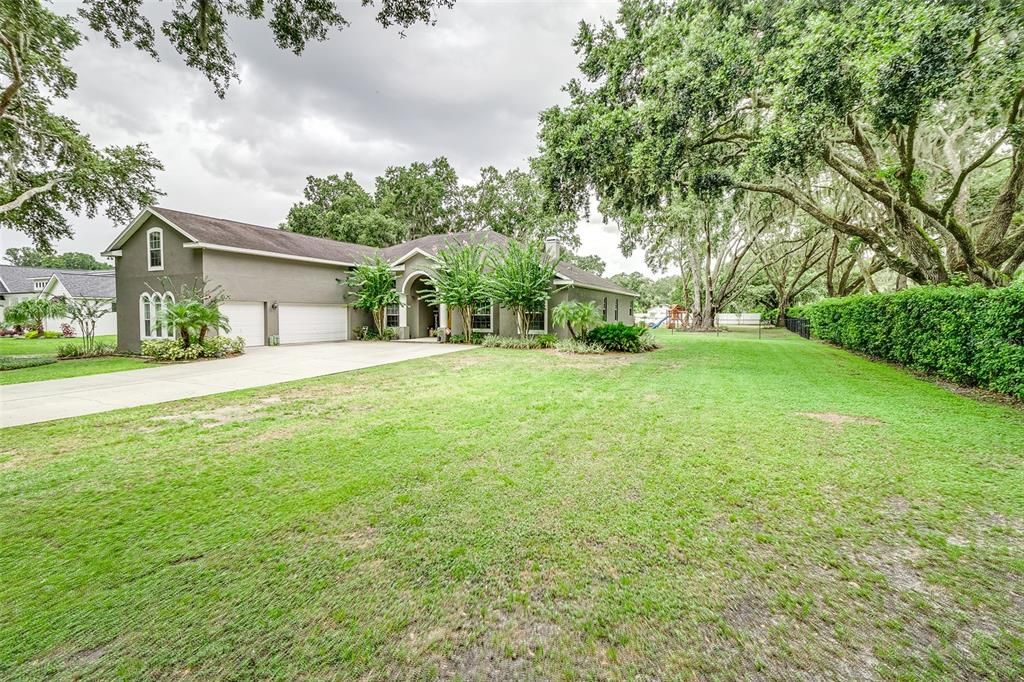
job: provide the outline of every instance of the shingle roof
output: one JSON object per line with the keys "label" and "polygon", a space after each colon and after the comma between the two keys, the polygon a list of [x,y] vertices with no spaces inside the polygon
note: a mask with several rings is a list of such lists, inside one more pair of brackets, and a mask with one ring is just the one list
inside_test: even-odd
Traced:
{"label": "shingle roof", "polygon": [[[509,241],[508,237],[490,230],[469,231],[426,236],[381,249],[300,234],[276,228],[271,228],[158,207],[153,207],[151,211],[169,222],[198,242],[220,246],[337,262],[341,264],[357,263],[369,258],[380,256],[392,263],[417,249],[433,256],[452,242],[489,244],[503,246]],[[635,292],[564,261],[555,268],[558,275],[584,287],[591,287],[636,296]]]}
{"label": "shingle roof", "polygon": [[266,227],[157,207],[151,210],[200,242],[222,246],[348,263],[355,263],[379,253],[377,249],[370,247],[314,237],[275,228]]}
{"label": "shingle roof", "polygon": [[47,278],[54,274],[63,275],[75,275],[104,276],[113,281],[114,270],[95,271],[85,270],[74,270],[4,265],[0,265],[0,293],[28,293],[34,291],[32,279]]}
{"label": "shingle roof", "polygon": [[73,298],[115,298],[116,292],[116,285],[113,271],[98,271],[86,274],[65,272],[55,274]]}

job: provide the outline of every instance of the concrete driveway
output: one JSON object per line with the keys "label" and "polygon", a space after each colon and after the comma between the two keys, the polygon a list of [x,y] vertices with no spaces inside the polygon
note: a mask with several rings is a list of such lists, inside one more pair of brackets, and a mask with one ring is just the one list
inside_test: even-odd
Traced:
{"label": "concrete driveway", "polygon": [[343,342],[255,348],[238,357],[55,380],[0,386],[0,428],[53,420],[279,383],[466,350],[473,347],[464,345],[386,342]]}

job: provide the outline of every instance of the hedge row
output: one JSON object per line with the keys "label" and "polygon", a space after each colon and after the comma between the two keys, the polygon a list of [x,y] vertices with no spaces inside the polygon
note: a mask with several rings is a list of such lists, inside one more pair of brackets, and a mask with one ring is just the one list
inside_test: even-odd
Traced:
{"label": "hedge row", "polygon": [[838,345],[924,371],[931,372],[955,382],[980,386],[1024,398],[1024,285],[1016,284],[1008,288],[988,289],[977,287],[916,287],[898,292],[827,299],[791,310],[790,316],[808,319],[814,336]]}

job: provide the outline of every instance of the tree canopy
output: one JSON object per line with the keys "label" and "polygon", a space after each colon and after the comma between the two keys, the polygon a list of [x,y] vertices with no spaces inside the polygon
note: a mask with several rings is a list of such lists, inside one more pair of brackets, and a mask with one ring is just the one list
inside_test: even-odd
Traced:
{"label": "tree canopy", "polygon": [[108,263],[99,261],[92,255],[80,252],[69,252],[57,254],[50,253],[29,247],[15,247],[6,249],[4,258],[10,265],[32,267],[41,267],[58,269],[97,270],[109,270],[114,268]]}
{"label": "tree canopy", "polygon": [[[238,81],[237,57],[230,47],[229,22],[234,19],[266,22],[276,46],[300,55],[310,41],[324,41],[333,33],[344,29],[349,23],[339,9],[339,3],[334,0],[252,0],[244,2],[233,0],[167,0],[172,7],[169,18],[161,23],[160,32],[189,67],[197,70],[209,80],[217,94],[223,98],[231,81]],[[93,30],[100,32],[112,46],[132,45],[158,60],[157,35],[153,19],[144,12],[144,3],[138,1],[110,0],[85,0],[79,12]],[[380,0],[375,20],[384,27],[398,26],[404,29],[418,23],[434,24],[436,10],[454,7],[455,0]],[[377,5],[373,0],[362,0],[363,7]]]}
{"label": "tree canopy", "polygon": [[49,251],[54,240],[72,235],[65,213],[85,215],[91,218],[102,212],[113,222],[126,222],[141,206],[153,203],[158,194],[153,174],[162,167],[144,144],[98,149],[70,118],[53,112],[54,100],[66,99],[76,85],[76,75],[66,62],[66,55],[82,41],[72,19],[53,13],[38,0],[0,0],[0,73],[5,82],[0,83],[0,226],[28,234],[39,247]]}
{"label": "tree canopy", "polygon": [[798,0],[721,2],[716,0],[624,0],[614,21],[581,25],[575,44],[586,82],[569,82],[570,105],[548,109],[542,116],[540,173],[562,206],[586,210],[593,190],[603,214],[645,225],[680,196],[726,194],[738,191],[774,195],[844,238],[855,238],[889,267],[917,283],[940,283],[963,277],[992,286],[1007,283],[1024,261],[1024,118],[1024,16],[1018,0],[979,3],[950,0],[857,0],[841,3]]}

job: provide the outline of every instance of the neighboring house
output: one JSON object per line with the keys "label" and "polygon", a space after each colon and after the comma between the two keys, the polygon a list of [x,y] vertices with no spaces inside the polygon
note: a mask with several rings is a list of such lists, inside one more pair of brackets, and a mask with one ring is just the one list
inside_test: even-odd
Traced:
{"label": "neighboring house", "polygon": [[[108,301],[112,310],[97,321],[96,335],[116,334],[117,325],[115,290],[115,270],[70,270],[47,268],[0,265],[0,320],[5,309],[25,299],[43,297],[49,298],[60,297],[71,299],[87,298]],[[71,318],[50,318],[44,322],[46,329],[57,330],[62,323],[68,322],[79,333],[77,326]]]}
{"label": "neighboring house", "polygon": [[[421,295],[433,266],[432,257],[449,243],[479,241],[501,247],[508,238],[490,231],[434,235],[382,249],[307,236],[276,229],[155,207],[144,210],[117,238],[102,255],[115,257],[118,314],[118,347],[124,352],[138,352],[144,339],[170,338],[172,334],[159,323],[163,307],[180,295],[181,289],[206,281],[210,287],[219,286],[230,299],[221,306],[232,327],[231,334],[243,336],[249,346],[263,346],[274,337],[282,344],[351,339],[359,327],[372,326],[370,313],[350,306],[352,296],[345,282],[352,268],[369,258],[382,257],[394,267],[401,304],[388,310],[387,323],[404,339],[427,337],[439,325],[458,331],[462,325],[457,311],[427,304]],[[595,301],[609,322],[633,323],[634,292],[565,262],[557,267],[558,278],[551,285],[557,288],[547,306],[536,314],[530,332],[566,335],[565,329],[553,329],[549,319],[550,308],[567,299]],[[517,330],[511,311],[488,305],[472,316],[475,331],[512,336]],[[548,241],[547,249],[556,254],[560,248],[556,241]]]}

